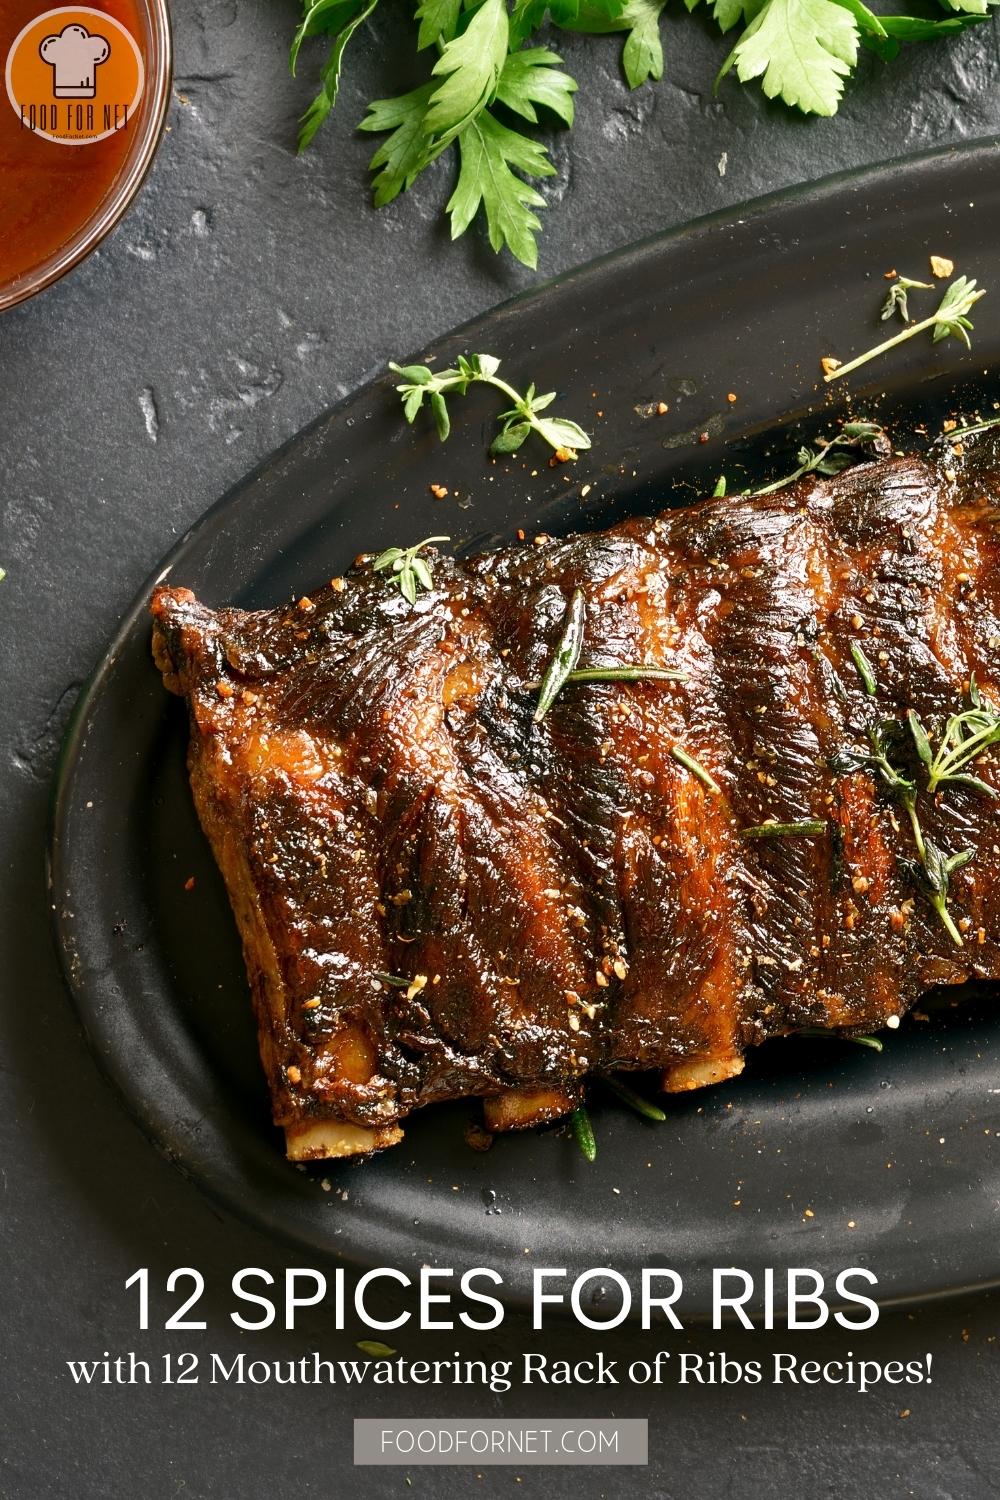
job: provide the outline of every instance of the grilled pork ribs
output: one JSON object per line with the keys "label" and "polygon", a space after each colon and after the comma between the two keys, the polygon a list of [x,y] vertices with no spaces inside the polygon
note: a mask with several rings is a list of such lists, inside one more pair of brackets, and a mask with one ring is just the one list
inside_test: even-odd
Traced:
{"label": "grilled pork ribs", "polygon": [[[659,1069],[665,1090],[690,1089],[738,1075],[746,1047],[804,1027],[864,1032],[891,1025],[931,985],[1000,974],[997,934],[1000,780],[988,729],[1000,700],[999,492],[986,477],[958,481],[918,459],[896,457],[754,497],[712,499],[596,533],[524,544],[461,560],[431,555],[433,583],[412,602],[367,558],[311,596],[271,611],[211,610],[182,587],[155,590],[154,656],[167,684],[190,708],[190,776],[199,815],[224,876],[243,940],[274,1114],[293,1159],[358,1154],[394,1144],[409,1111],[433,1101],[481,1095],[493,1131],[554,1118],[574,1108],[593,1071]],[[575,590],[583,591],[583,635],[577,670],[654,665],[677,672],[672,680],[566,680],[542,720],[535,719],[539,682],[562,642]]]}

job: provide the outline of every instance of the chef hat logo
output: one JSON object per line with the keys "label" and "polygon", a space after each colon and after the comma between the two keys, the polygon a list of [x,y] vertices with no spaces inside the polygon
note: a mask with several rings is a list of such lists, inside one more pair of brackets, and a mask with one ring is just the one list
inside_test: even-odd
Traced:
{"label": "chef hat logo", "polygon": [[104,36],[90,32],[82,25],[75,23],[64,27],[61,33],[47,36],[39,46],[40,56],[53,68],[53,93],[56,98],[93,98],[96,93],[95,69],[109,58],[111,49],[109,41]]}

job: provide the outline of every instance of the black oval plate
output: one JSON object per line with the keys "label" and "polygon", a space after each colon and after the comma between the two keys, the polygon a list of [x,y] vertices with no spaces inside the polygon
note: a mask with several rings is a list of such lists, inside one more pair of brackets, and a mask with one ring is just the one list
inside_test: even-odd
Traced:
{"label": "black oval plate", "polygon": [[[889,1038],[882,1054],[838,1043],[789,1041],[764,1048],[738,1082],[670,1101],[668,1123],[654,1127],[605,1101],[593,1107],[599,1158],[588,1166],[564,1128],[505,1139],[478,1156],[462,1140],[473,1106],[433,1107],[411,1121],[403,1145],[373,1160],[304,1172],[287,1165],[269,1122],[241,956],[221,882],[196,823],[184,771],[185,723],[150,663],[146,583],[79,704],[60,768],[51,851],[51,896],[64,968],[96,1055],[144,1130],[171,1159],[232,1209],[316,1255],[328,1251],[362,1264],[489,1264],[501,1271],[511,1298],[524,1297],[534,1263],[576,1268],[613,1264],[635,1282],[642,1265],[673,1266],[686,1276],[688,1311],[705,1305],[707,1266],[811,1265],[830,1278],[843,1266],[870,1265],[887,1301],[1000,1281],[1000,1136],[992,1048],[999,1026],[988,994],[956,1009],[945,1000]],[[922,336],[855,378],[854,411],[894,416],[901,432],[1000,397],[1000,148],[988,143],[815,185],[704,220],[573,273],[466,326],[429,351],[440,367],[465,350],[498,354],[511,381],[559,391],[555,408],[595,431],[594,449],[574,466],[548,467],[547,450],[530,443],[513,463],[486,461],[497,403],[481,390],[454,404],[454,436],[442,448],[425,419],[406,429],[388,382],[368,386],[303,433],[208,513],[174,549],[157,576],[191,587],[208,603],[271,606],[340,571],[358,552],[445,531],[468,550],[514,535],[602,526],[627,513],[681,502],[725,471],[733,488],[790,470],[801,438],[813,436],[849,393],[818,386],[820,355],[846,355],[875,341],[886,269],[923,277],[929,252],[948,256],[994,292],[977,309],[974,355]],[[431,498],[431,482],[449,487],[446,501]]]}

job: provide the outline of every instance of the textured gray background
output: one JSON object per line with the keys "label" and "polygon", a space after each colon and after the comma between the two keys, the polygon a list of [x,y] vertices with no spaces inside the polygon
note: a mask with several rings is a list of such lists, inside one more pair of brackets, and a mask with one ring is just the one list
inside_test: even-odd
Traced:
{"label": "textured gray background", "polygon": [[[74,1389],[64,1359],[132,1349],[152,1359],[185,1346],[275,1358],[312,1349],[349,1357],[355,1336],[315,1316],[301,1335],[234,1337],[224,1287],[240,1265],[281,1266],[280,1250],[218,1212],[146,1146],[100,1079],[71,1015],[50,947],[41,874],[46,801],[59,740],[76,692],[142,579],[190,521],[269,451],[383,364],[536,280],[472,236],[451,248],[440,214],[452,168],[441,162],[412,192],[378,215],[368,207],[364,170],[373,142],[352,132],[367,99],[410,82],[405,10],[389,3],[356,41],[336,117],[303,161],[290,148],[317,54],[308,49],[298,85],[284,68],[292,1],[177,0],[175,96],[161,153],[138,203],[104,248],[65,282],[0,319],[0,500],[3,534],[0,848],[4,863],[0,1144],[4,1395],[0,1493],[13,1497],[330,1495],[348,1489],[351,1415],[496,1412],[494,1399],[447,1391],[352,1397],[320,1389]],[[553,142],[560,175],[549,187],[539,275],[547,276],[691,217],[800,180],[995,131],[1000,123],[1000,26],[990,25],[950,45],[913,49],[887,72],[868,58],[836,121],[804,122],[731,84],[713,101],[709,85],[726,47],[711,27],[677,8],[667,30],[668,82],[630,96],[620,82],[616,40],[565,38],[560,48],[581,84],[576,129]],[[872,1358],[935,1356],[933,1385],[859,1396],[850,1390],[699,1389],[510,1397],[509,1412],[653,1416],[648,1476],[552,1469],[454,1480],[460,1492],[599,1495],[641,1487],[660,1496],[845,1495],[984,1497],[997,1493],[997,1297],[886,1315],[872,1334],[690,1339],[690,1346],[755,1355],[783,1346],[823,1359],[854,1349]],[[209,1334],[138,1334],[122,1281],[140,1264],[159,1277],[184,1264],[199,1265],[208,1280]],[[365,1471],[372,1493],[438,1494],[435,1471]],[[407,1354],[447,1353],[462,1340],[395,1336]],[[531,1334],[510,1318],[504,1340],[513,1349],[531,1346]],[[554,1332],[544,1347],[565,1354],[573,1341]]]}

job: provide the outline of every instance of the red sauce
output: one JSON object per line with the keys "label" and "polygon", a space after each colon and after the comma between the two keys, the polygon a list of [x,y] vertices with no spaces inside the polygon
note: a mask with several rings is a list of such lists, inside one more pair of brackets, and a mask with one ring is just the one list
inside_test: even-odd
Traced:
{"label": "red sauce", "polygon": [[[0,291],[65,247],[93,216],[108,197],[133,146],[141,112],[105,138],[73,146],[49,140],[23,125],[0,81]],[[0,0],[0,69],[5,62],[12,44],[23,27],[54,6],[54,0]],[[146,60],[147,21],[135,0],[86,0],[91,9],[111,15],[130,31]],[[147,94],[152,84],[147,72],[145,87]],[[100,29],[100,21],[93,17],[92,29]]]}

